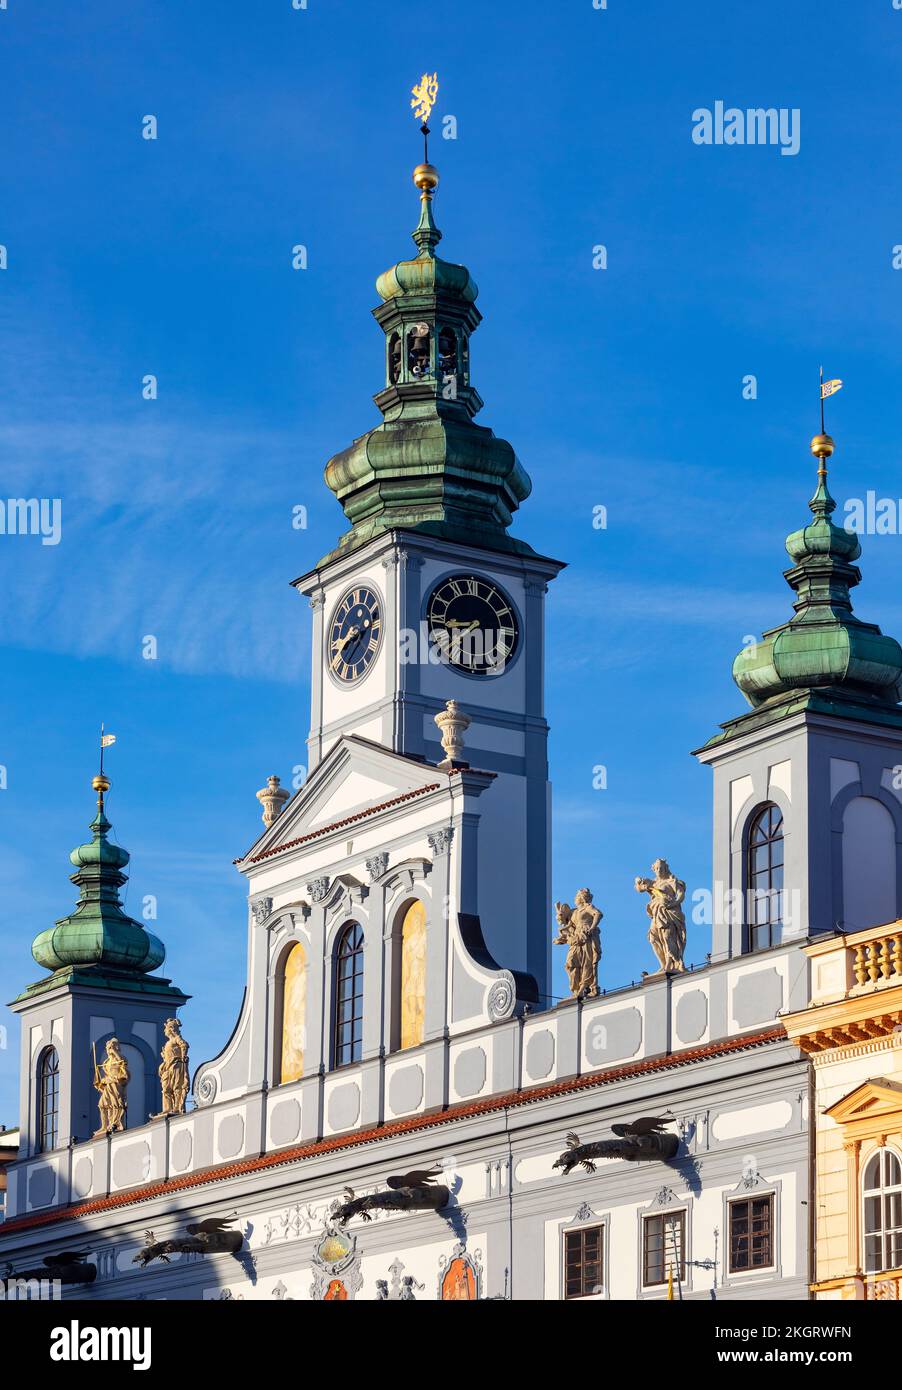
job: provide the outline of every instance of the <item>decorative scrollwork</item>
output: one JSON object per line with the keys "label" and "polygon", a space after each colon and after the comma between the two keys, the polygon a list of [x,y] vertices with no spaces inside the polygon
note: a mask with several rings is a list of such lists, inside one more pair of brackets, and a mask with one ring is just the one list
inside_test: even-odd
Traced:
{"label": "decorative scrollwork", "polygon": [[313,902],[320,902],[328,895],[330,880],[327,875],[323,877],[319,877],[307,884],[307,889]]}
{"label": "decorative scrollwork", "polygon": [[194,1090],[195,1101],[198,1107],[211,1104],[215,1099],[217,1092],[217,1081],[215,1075],[211,1072],[207,1072],[195,1079]]}
{"label": "decorative scrollwork", "polygon": [[500,1022],[510,1018],[514,1011],[516,1003],[516,989],[514,977],[509,971],[503,971],[490,987],[486,1000],[486,1009],[489,1019],[493,1022]]}

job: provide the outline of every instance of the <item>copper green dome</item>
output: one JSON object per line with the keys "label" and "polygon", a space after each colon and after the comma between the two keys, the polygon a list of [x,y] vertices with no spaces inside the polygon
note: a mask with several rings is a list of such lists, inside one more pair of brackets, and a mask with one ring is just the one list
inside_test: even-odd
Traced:
{"label": "copper green dome", "polygon": [[438,258],[435,248],[442,237],[433,217],[433,193],[439,177],[431,165],[420,165],[414,177],[422,192],[420,218],[413,235],[418,254],[389,268],[375,282],[382,302],[373,312],[384,333],[385,386],[374,397],[384,419],[328,461],[324,479],[341,504],[351,527],[324,561],[360,546],[387,530],[406,529],[502,551],[532,554],[531,546],[507,534],[515,511],[531,491],[531,481],[510,444],[473,420],[483,403],[470,375],[470,337],[482,318],[475,305],[478,289],[467,268]]}
{"label": "copper green dome", "polygon": [[76,870],[70,879],[81,891],[75,911],[36,936],[31,952],[38,964],[54,972],[70,967],[100,967],[105,974],[110,971],[132,975],[144,975],[159,966],[165,958],[165,947],[161,941],[123,911],[118,890],[128,879],[121,871],[129,862],[129,852],[107,839],[112,826],[104,814],[102,792],[97,813],[90,825],[92,839],[73,850],[69,857]]}
{"label": "copper green dome", "polygon": [[816,690],[833,698],[848,699],[866,705],[895,709],[902,697],[902,646],[874,625],[861,621],[853,614],[850,591],[862,578],[854,562],[861,554],[858,536],[835,525],[831,519],[836,504],[827,487],[825,462],[822,456],[817,489],[809,504],[815,520],[789,536],[785,545],[793,564],[784,574],[795,594],[794,615],[787,623],[764,634],[763,640],[743,650],[733,662],[733,678],[750,704],[757,709],[778,702],[794,691]]}

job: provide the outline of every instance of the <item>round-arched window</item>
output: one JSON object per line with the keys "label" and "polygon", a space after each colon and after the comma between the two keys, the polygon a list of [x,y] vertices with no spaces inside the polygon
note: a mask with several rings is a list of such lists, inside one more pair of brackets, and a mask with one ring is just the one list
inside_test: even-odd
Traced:
{"label": "round-arched window", "polygon": [[341,935],[335,955],[334,1024],[333,1065],[340,1066],[359,1061],[362,1053],[364,942],[363,932],[359,924],[352,922],[347,925]]}
{"label": "round-arched window", "polygon": [[757,812],[749,829],[747,852],[747,949],[751,951],[763,950],[782,941],[784,870],[784,825],[781,810],[771,802]]}
{"label": "round-arched window", "polygon": [[59,1058],[55,1048],[49,1047],[43,1053],[40,1060],[38,1079],[38,1111],[37,1138],[38,1146],[41,1151],[48,1151],[56,1148],[59,1131]]}
{"label": "round-arched window", "polygon": [[889,1148],[880,1148],[869,1159],[863,1174],[864,1234],[864,1261],[866,1272],[874,1272],[902,1267],[902,1162],[897,1154]]}

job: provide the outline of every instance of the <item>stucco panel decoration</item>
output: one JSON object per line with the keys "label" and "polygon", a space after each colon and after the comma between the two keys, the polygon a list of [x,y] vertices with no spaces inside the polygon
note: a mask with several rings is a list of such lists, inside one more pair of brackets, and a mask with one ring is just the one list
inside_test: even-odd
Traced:
{"label": "stucco panel decoration", "polygon": [[450,1257],[440,1256],[439,1263],[438,1295],[439,1301],[477,1301],[482,1295],[483,1270],[481,1260],[481,1251],[477,1250],[469,1254],[463,1241],[454,1245]]}
{"label": "stucco panel decoration", "polygon": [[487,991],[485,1009],[491,1022],[501,1022],[511,1017],[514,1011],[516,1000],[516,987],[513,975],[508,971],[502,971]]}
{"label": "stucco panel decoration", "polygon": [[424,1077],[422,1068],[418,1065],[410,1065],[396,1070],[391,1076],[389,1083],[389,1107],[393,1115],[400,1115],[416,1110],[423,1099]]}
{"label": "stucco panel decoration", "polygon": [[54,1198],[56,1190],[56,1177],[53,1167],[47,1163],[32,1169],[28,1177],[28,1201],[30,1207],[35,1208],[50,1205]]}
{"label": "stucco panel decoration", "polygon": [[363,1279],[356,1250],[356,1237],[336,1227],[327,1219],[324,1234],[314,1249],[312,1270],[313,1281],[310,1287],[310,1298],[315,1301],[352,1301],[363,1284]]}
{"label": "stucco panel decoration", "polygon": [[244,1119],[239,1113],[225,1117],[220,1124],[217,1137],[217,1145],[220,1157],[228,1159],[236,1156],[241,1152],[244,1141]]}
{"label": "stucco panel decoration", "polygon": [[720,1112],[716,1117],[712,1125],[713,1138],[721,1142],[727,1142],[743,1137],[781,1131],[789,1125],[793,1116],[793,1108],[789,1101],[783,1100],[764,1105],[748,1107]]}
{"label": "stucco panel decoration", "polygon": [[278,1103],[273,1107],[270,1120],[270,1132],[272,1141],[275,1145],[279,1146],[293,1142],[299,1134],[301,1119],[301,1107],[295,1099],[287,1099]]}
{"label": "stucco panel decoration", "polygon": [[641,1012],[635,1008],[627,1008],[587,1018],[585,1050],[590,1065],[599,1065],[632,1057],[638,1052],[642,1042],[643,1026]]}
{"label": "stucco panel decoration", "polygon": [[326,1220],[327,1207],[314,1207],[308,1203],[304,1205],[296,1204],[281,1211],[274,1216],[268,1219],[264,1228],[263,1245],[266,1246],[283,1241],[296,1240],[315,1231],[321,1230]]}
{"label": "stucco panel decoration", "polygon": [[703,1037],[707,1027],[708,1011],[707,997],[703,990],[690,990],[682,994],[677,1001],[675,1019],[677,1038],[684,1043],[694,1043]]}
{"label": "stucco panel decoration", "polygon": [[151,1176],[151,1152],[149,1144],[142,1142],[123,1146],[114,1151],[112,1167],[113,1184],[118,1187],[128,1187],[148,1180]]}
{"label": "stucco panel decoration", "polygon": [[732,1012],[737,1026],[744,1027],[773,1022],[783,1002],[783,982],[778,970],[773,969],[752,971],[741,975],[735,981],[732,996]]}
{"label": "stucco panel decoration", "polygon": [[486,1079],[486,1053],[481,1047],[470,1047],[457,1056],[454,1067],[454,1086],[459,1096],[466,1097],[476,1095],[482,1090]]}
{"label": "stucco panel decoration", "polygon": [[215,1075],[211,1072],[205,1072],[195,1079],[194,1088],[194,1094],[196,1105],[200,1107],[211,1104],[215,1100],[217,1092],[217,1083]]}
{"label": "stucco panel decoration", "polygon": [[171,1160],[173,1169],[179,1173],[183,1172],[190,1166],[193,1150],[193,1142],[191,1130],[186,1127],[177,1132],[173,1138],[171,1149]]}
{"label": "stucco panel decoration", "polygon": [[331,1093],[328,1102],[328,1118],[330,1127],[335,1130],[344,1130],[350,1128],[357,1122],[360,1111],[360,1090],[358,1085],[354,1082],[337,1086]]}
{"label": "stucco panel decoration", "polygon": [[93,1182],[93,1163],[90,1157],[85,1156],[78,1161],[75,1167],[73,1181],[73,1195],[80,1198],[87,1196],[91,1190]]}
{"label": "stucco panel decoration", "polygon": [[263,896],[252,900],[250,905],[253,919],[255,926],[260,926],[271,916],[272,912],[273,901],[272,897],[267,896]]}
{"label": "stucco panel decoration", "polygon": [[555,1048],[555,1041],[554,1036],[550,1030],[545,1029],[532,1033],[527,1042],[526,1049],[526,1070],[531,1080],[542,1080],[550,1074],[554,1066]]}

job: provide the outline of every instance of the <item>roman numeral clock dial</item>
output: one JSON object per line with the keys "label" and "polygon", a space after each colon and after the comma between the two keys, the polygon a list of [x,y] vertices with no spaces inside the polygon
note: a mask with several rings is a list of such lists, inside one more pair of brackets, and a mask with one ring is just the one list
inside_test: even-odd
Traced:
{"label": "roman numeral clock dial", "polygon": [[509,600],[491,581],[474,575],[456,575],[444,580],[435,588],[428,602],[427,615],[431,641],[438,647],[449,664],[466,673],[479,676],[501,673],[515,654],[519,640],[519,629],[516,615]]}
{"label": "roman numeral clock dial", "polygon": [[363,678],[370,668],[378,653],[382,636],[382,617],[380,601],[375,593],[367,587],[359,586],[347,592],[335,609],[330,626],[327,658],[330,673],[341,682],[352,683]]}

